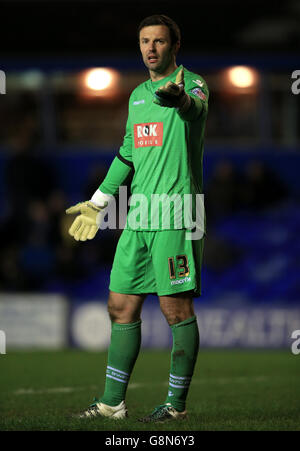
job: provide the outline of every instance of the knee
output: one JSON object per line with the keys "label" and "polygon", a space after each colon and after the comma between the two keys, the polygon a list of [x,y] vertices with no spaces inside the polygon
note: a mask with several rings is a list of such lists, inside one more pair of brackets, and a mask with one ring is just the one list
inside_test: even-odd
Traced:
{"label": "knee", "polygon": [[163,312],[164,315],[169,325],[170,326],[174,325],[186,320],[187,319],[193,315],[187,314],[184,313],[186,312]]}
{"label": "knee", "polygon": [[140,318],[140,310],[138,309],[123,297],[122,298],[118,297],[110,296],[108,301],[108,305],[107,307],[110,318],[112,322],[122,323],[125,324],[138,321]]}
{"label": "knee", "polygon": [[161,306],[161,310],[166,320],[170,326],[177,324],[187,319],[192,316],[191,312],[185,309],[175,308],[167,308],[163,306]]}
{"label": "knee", "polygon": [[107,308],[111,322],[119,322],[120,318],[122,318],[122,317],[124,313],[124,309],[120,306],[113,302],[114,301],[109,300]]}
{"label": "knee", "polygon": [[179,323],[188,319],[194,315],[193,303],[191,298],[185,297],[178,297],[172,296],[174,297],[160,297],[160,304],[161,310],[169,325],[171,326]]}

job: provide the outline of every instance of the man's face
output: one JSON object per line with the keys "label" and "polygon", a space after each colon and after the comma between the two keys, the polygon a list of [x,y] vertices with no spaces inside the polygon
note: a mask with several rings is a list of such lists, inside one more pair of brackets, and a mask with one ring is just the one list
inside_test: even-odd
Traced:
{"label": "man's face", "polygon": [[159,73],[163,73],[174,61],[175,56],[179,47],[179,43],[172,46],[171,43],[170,33],[168,27],[164,25],[155,25],[151,26],[148,26],[141,29],[139,39],[141,53],[144,63],[149,70]]}

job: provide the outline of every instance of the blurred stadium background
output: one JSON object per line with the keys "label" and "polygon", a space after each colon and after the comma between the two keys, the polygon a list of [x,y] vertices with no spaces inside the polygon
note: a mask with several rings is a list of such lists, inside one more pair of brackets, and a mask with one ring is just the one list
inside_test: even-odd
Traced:
{"label": "blurred stadium background", "polygon": [[[290,348],[292,331],[300,328],[300,213],[299,206],[300,184],[300,96],[292,93],[292,72],[300,68],[300,6],[298,1],[220,1],[213,0],[203,3],[187,1],[179,8],[165,1],[139,2],[1,2],[1,30],[0,69],[6,73],[6,95],[0,95],[0,328],[6,333],[7,348],[39,348],[58,349],[75,346],[84,349],[105,349],[109,339],[109,324],[106,308],[110,270],[120,230],[101,231],[93,242],[78,244],[66,234],[70,219],[63,214],[66,207],[91,196],[102,180],[122,141],[127,114],[127,103],[131,91],[148,77],[138,51],[136,28],[143,18],[154,13],[165,13],[177,22],[182,32],[182,46],[177,62],[205,77],[210,90],[209,114],[206,132],[204,163],[205,198],[208,222],[203,273],[203,295],[195,300],[203,347]],[[170,345],[171,335],[162,317],[155,297],[149,297],[143,312],[143,347],[162,348]]]}

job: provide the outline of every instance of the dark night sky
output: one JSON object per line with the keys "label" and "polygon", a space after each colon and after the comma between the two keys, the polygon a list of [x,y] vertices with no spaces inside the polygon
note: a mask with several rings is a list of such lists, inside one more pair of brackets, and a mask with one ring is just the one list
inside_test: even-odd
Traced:
{"label": "dark night sky", "polygon": [[151,0],[151,2],[139,1],[85,1],[78,2],[38,1],[32,2],[12,0],[1,2],[1,20],[0,37],[1,41],[0,56],[4,57],[35,56],[91,55],[100,53],[105,55],[134,54],[137,49],[136,29],[140,21],[150,14],[163,13],[173,18],[181,28],[184,48],[190,52],[232,53],[237,52],[250,53],[280,51],[298,52],[300,44],[300,10],[295,0],[277,1],[246,0],[242,1],[192,1],[176,2]]}

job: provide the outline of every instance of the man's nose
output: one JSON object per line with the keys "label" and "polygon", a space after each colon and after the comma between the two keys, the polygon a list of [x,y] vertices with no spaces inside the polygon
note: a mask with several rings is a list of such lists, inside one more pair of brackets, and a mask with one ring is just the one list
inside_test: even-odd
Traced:
{"label": "man's nose", "polygon": [[156,50],[155,42],[153,41],[149,43],[149,50],[154,51]]}

